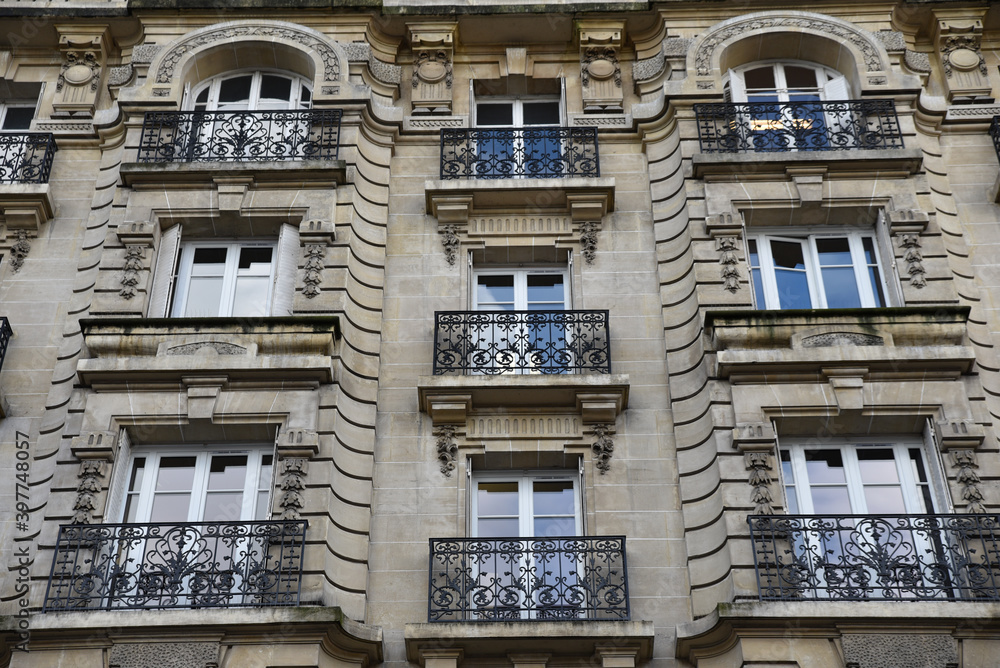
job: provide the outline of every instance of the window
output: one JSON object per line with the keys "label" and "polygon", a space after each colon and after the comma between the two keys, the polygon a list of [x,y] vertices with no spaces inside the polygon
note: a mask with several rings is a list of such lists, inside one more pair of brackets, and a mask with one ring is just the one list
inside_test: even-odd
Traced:
{"label": "window", "polygon": [[475,480],[475,492],[473,496],[473,517],[472,536],[487,538],[524,537],[547,538],[565,536],[578,536],[582,534],[582,524],[577,486],[578,475],[573,473],[559,474],[537,474],[515,475],[476,475]]}
{"label": "window", "polygon": [[518,310],[541,311],[563,310],[567,308],[568,300],[566,273],[563,269],[552,270],[538,269],[520,269],[516,270],[481,270],[476,272],[475,310]]}
{"label": "window", "polygon": [[270,313],[271,288],[274,275],[275,243],[248,243],[234,242],[229,244],[207,243],[184,244],[181,249],[178,279],[172,315],[176,317],[250,317],[263,316]]}
{"label": "window", "polygon": [[305,79],[297,76],[283,73],[256,71],[217,77],[196,87],[191,97],[193,111],[254,111],[308,109],[311,103],[311,91]]}
{"label": "window", "polygon": [[547,175],[562,172],[562,138],[558,132],[547,131],[543,128],[559,127],[561,120],[559,99],[522,99],[482,98],[475,103],[475,125],[485,130],[477,133],[477,177],[484,178]]}
{"label": "window", "polygon": [[780,448],[782,471],[789,513],[826,516],[863,515],[924,514],[935,511],[922,446],[916,442],[857,441],[830,445],[795,445]]}
{"label": "window", "polygon": [[248,448],[222,451],[211,451],[182,448],[150,452],[134,452],[131,462],[124,505],[124,523],[218,522],[261,519],[268,519],[273,460],[271,448]]}
{"label": "window", "polygon": [[767,309],[850,308],[888,306],[875,235],[855,232],[836,234],[797,234],[789,232],[772,234],[766,233],[747,235],[747,249],[756,306]]}
{"label": "window", "polygon": [[6,131],[21,130],[28,130],[33,119],[35,107],[35,101],[9,101],[11,102],[0,103],[0,130]]}
{"label": "window", "polygon": [[729,72],[729,92],[733,102],[774,102],[787,103],[845,99],[850,95],[845,76],[834,70],[814,64],[803,62],[774,62],[772,63],[757,63]]}

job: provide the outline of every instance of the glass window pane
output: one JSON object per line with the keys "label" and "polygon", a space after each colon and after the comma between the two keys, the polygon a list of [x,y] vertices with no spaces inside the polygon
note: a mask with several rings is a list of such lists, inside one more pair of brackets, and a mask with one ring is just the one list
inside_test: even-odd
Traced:
{"label": "glass window pane", "polygon": [[906,509],[902,494],[901,488],[897,486],[875,486],[877,487],[866,486],[864,490],[867,508],[866,512],[870,514],[880,515],[893,514],[906,514]]}
{"label": "glass window pane", "polygon": [[563,275],[546,274],[542,275],[536,274],[529,274],[527,277],[527,298],[529,303],[534,302],[547,302],[551,304],[556,304],[560,306],[564,303],[565,293],[563,279]]}
{"label": "glass window pane", "polygon": [[745,88],[750,89],[775,89],[776,87],[773,66],[766,66],[749,70],[743,73]]}
{"label": "glass window pane", "polygon": [[814,88],[818,88],[816,70],[812,68],[803,67],[792,65],[784,65],[784,71],[786,84],[789,89]]}
{"label": "glass window pane", "polygon": [[245,247],[240,249],[238,264],[238,269],[250,269],[267,273],[271,270],[269,268],[272,260],[273,248],[269,247]]}
{"label": "glass window pane", "polygon": [[823,515],[842,515],[851,514],[852,511],[847,488],[842,486],[834,487],[814,487],[810,489],[815,513]]}
{"label": "glass window pane", "polygon": [[800,309],[813,308],[809,294],[807,275],[803,272],[790,270],[776,270],[775,275],[779,297],[779,308],[784,309]]}
{"label": "glass window pane", "polygon": [[575,515],[575,502],[574,485],[572,481],[535,481],[533,489],[533,511],[536,516],[545,515]]}
{"label": "glass window pane", "polygon": [[220,310],[223,282],[222,277],[191,277],[188,295],[185,306],[184,315],[188,317],[214,317],[220,315]]}
{"label": "glass window pane", "polygon": [[482,126],[513,126],[513,103],[507,102],[505,103],[481,103],[477,104],[477,125]]}
{"label": "glass window pane", "polygon": [[4,120],[2,129],[7,130],[29,130],[34,112],[34,107],[8,107]]}
{"label": "glass window pane", "polygon": [[771,252],[775,267],[799,270],[805,270],[805,265],[802,244],[795,242],[789,242],[773,240],[770,243]]}
{"label": "glass window pane", "polygon": [[241,276],[236,279],[232,312],[232,317],[259,317],[267,315],[267,303],[270,287],[270,279],[266,277],[249,277]]}
{"label": "glass window pane", "polygon": [[751,281],[753,286],[755,302],[755,306],[759,309],[763,309],[767,307],[760,268],[753,268],[751,271]]}
{"label": "glass window pane", "polygon": [[822,449],[818,450],[805,450],[806,468],[810,484],[833,483],[841,483],[846,481],[842,455],[841,451],[836,449]]}
{"label": "glass window pane", "polygon": [[874,306],[878,307],[882,307],[886,305],[886,303],[879,271],[877,266],[869,266],[869,278],[874,296],[875,300]]}
{"label": "glass window pane", "polygon": [[139,495],[135,494],[131,494],[126,497],[125,513],[124,511],[123,523],[133,523],[137,521],[137,514],[139,502]]}
{"label": "glass window pane", "polygon": [[908,454],[914,474],[914,479],[919,483],[926,483],[928,480],[925,468],[923,462],[921,452],[918,448],[908,448]]}
{"label": "glass window pane", "polygon": [[514,304],[514,279],[513,275],[479,275],[477,283],[477,303],[481,305],[507,303]]}
{"label": "glass window pane", "polygon": [[862,482],[867,484],[872,483],[893,483],[899,481],[893,449],[888,448],[857,448],[857,455]]}
{"label": "glass window pane", "polygon": [[183,494],[160,494],[154,496],[150,517],[149,521],[154,523],[159,522],[183,522],[188,521],[188,516],[191,499],[191,493]]}
{"label": "glass window pane", "polygon": [[524,125],[549,125],[556,126],[560,124],[559,105],[558,101],[552,101],[548,102],[527,102],[523,103],[523,121]]}
{"label": "glass window pane", "polygon": [[861,299],[856,281],[854,269],[850,267],[838,267],[834,268],[826,267],[821,270],[824,291],[828,308],[861,308]]}
{"label": "glass window pane", "polygon": [[257,489],[264,490],[269,490],[271,486],[273,466],[273,455],[270,454],[262,456],[262,461],[260,474]]}
{"label": "glass window pane", "polygon": [[193,264],[197,265],[212,264],[217,264],[224,265],[226,261],[227,251],[228,249],[224,247],[199,247],[194,250]]}
{"label": "glass window pane", "polygon": [[876,263],[876,257],[873,242],[870,237],[865,237],[861,239],[866,263],[871,265]]}
{"label": "glass window pane", "polygon": [[291,79],[281,76],[269,74],[263,74],[261,81],[260,98],[263,100],[274,100],[289,101],[291,98],[291,89],[292,83]]}
{"label": "glass window pane", "polygon": [[247,455],[214,455],[211,459],[208,483],[208,490],[241,490],[245,487],[247,470]]}
{"label": "glass window pane", "polygon": [[516,518],[500,518],[478,519],[478,536],[486,538],[505,537],[517,537],[519,534],[519,520]]}
{"label": "glass window pane", "polygon": [[820,263],[823,266],[839,265],[848,266],[852,266],[852,260],[848,238],[817,238],[816,245]]}
{"label": "glass window pane", "polygon": [[255,513],[255,519],[260,520],[267,520],[270,516],[270,509],[268,505],[269,495],[269,491],[258,491]]}
{"label": "glass window pane", "polygon": [[504,515],[517,516],[519,511],[518,504],[518,483],[513,482],[479,482],[478,487],[478,516]]}
{"label": "glass window pane", "polygon": [[156,491],[191,490],[193,482],[196,459],[194,456],[172,456],[161,458],[155,487]]}
{"label": "glass window pane", "polygon": [[252,80],[252,75],[244,75],[227,79],[221,82],[219,92],[219,103],[231,103],[249,100]]}
{"label": "glass window pane", "polygon": [[540,538],[560,536],[571,536],[575,535],[575,520],[572,518],[564,518],[536,517],[534,521],[533,536]]}
{"label": "glass window pane", "polygon": [[243,519],[242,512],[243,492],[216,492],[207,494],[202,521],[222,522],[237,521]]}
{"label": "glass window pane", "polygon": [[795,486],[786,486],[786,494],[788,506],[787,510],[788,514],[796,514],[800,513],[797,496],[796,497],[797,491]]}
{"label": "glass window pane", "polygon": [[130,476],[130,480],[128,488],[129,491],[139,491],[141,486],[145,470],[145,457],[136,457],[133,462],[133,468]]}

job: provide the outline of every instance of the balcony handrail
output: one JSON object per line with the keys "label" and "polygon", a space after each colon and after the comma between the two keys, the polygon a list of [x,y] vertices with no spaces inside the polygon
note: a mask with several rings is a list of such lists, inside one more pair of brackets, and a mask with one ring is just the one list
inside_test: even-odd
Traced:
{"label": "balcony handrail", "polygon": [[442,129],[440,175],[441,180],[461,179],[600,177],[597,128],[577,127],[552,127],[536,126],[519,128]]}
{"label": "balcony handrail", "polygon": [[337,109],[311,109],[305,110],[253,111],[233,111],[145,112],[138,156],[139,163],[228,161],[237,162],[336,160],[338,154],[342,111]]}
{"label": "balcony handrail", "polygon": [[7,132],[0,132],[0,183],[44,184],[48,183],[56,146],[54,134],[41,132]]}
{"label": "balcony handrail", "polygon": [[989,133],[993,141],[994,147],[1000,161],[1000,115],[996,116],[993,116],[991,124],[989,129]]}
{"label": "balcony handrail", "polygon": [[549,311],[448,311],[435,313],[434,375],[457,374],[475,374],[494,375],[514,373],[565,374],[593,373],[610,374],[609,314],[608,310],[553,310]]}
{"label": "balcony handrail", "polygon": [[42,611],[46,612],[96,610],[294,606],[299,604],[307,520],[257,521],[141,523],[60,526]]}
{"label": "balcony handrail", "polygon": [[1000,600],[1000,516],[984,514],[945,514],[941,515],[751,515],[748,519],[760,600],[940,600],[945,601]]}
{"label": "balcony handrail", "polygon": [[624,536],[589,537],[431,538],[430,543],[428,622],[550,621],[559,620],[594,621],[626,621],[630,620],[627,568]]}
{"label": "balcony handrail", "polygon": [[819,102],[774,102],[697,104],[693,106],[698,131],[701,153],[736,153],[791,152],[904,149],[904,144],[894,102],[890,98]]}
{"label": "balcony handrail", "polygon": [[5,316],[0,316],[0,371],[2,369],[10,339],[12,338],[13,334],[12,328],[7,317]]}

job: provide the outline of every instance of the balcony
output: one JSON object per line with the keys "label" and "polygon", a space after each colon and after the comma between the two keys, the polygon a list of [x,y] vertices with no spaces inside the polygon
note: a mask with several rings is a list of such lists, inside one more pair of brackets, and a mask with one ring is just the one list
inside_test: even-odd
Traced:
{"label": "balcony", "polygon": [[431,539],[428,622],[589,621],[628,621],[630,613],[624,536],[611,537]]}
{"label": "balcony", "polygon": [[43,608],[44,612],[98,610],[295,606],[299,604],[306,521],[246,521],[211,523],[64,525],[60,528]]}
{"label": "balcony", "polygon": [[559,310],[555,311],[492,311],[436,312],[435,320],[434,375],[442,375],[455,373],[493,375],[516,373],[565,374],[570,373],[610,373],[610,354],[608,332],[608,311],[584,311]]}
{"label": "balcony", "polygon": [[993,141],[994,147],[1000,161],[1000,116],[994,116],[989,129],[989,133]]}
{"label": "balcony", "polygon": [[48,184],[54,154],[56,149],[54,134],[48,133],[37,133],[33,132],[11,133],[0,133],[0,152],[3,156],[0,160],[0,183],[11,184]]}
{"label": "balcony", "polygon": [[873,99],[829,102],[761,103],[719,103],[694,105],[700,152],[693,159],[696,177],[719,173],[746,172],[748,163],[754,165],[750,171],[757,173],[771,169],[783,172],[790,163],[817,163],[832,171],[873,172],[908,175],[918,170],[921,163],[920,150],[906,149],[893,100]]}
{"label": "balcony", "polygon": [[760,601],[836,600],[843,601],[999,601],[1000,591],[1000,516],[964,514],[959,515],[841,516],[752,516],[748,518]]}
{"label": "balcony", "polygon": [[597,136],[596,128],[540,127],[539,128],[441,129],[441,180],[466,179],[532,179],[586,177],[595,178],[600,176]]}

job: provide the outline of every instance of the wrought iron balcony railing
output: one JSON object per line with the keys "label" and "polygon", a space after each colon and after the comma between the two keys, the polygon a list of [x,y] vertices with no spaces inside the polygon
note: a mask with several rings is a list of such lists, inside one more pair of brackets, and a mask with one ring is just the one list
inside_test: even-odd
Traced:
{"label": "wrought iron balcony railing", "polygon": [[292,606],[299,604],[306,521],[242,521],[212,523],[65,525],[60,528],[44,603],[44,611],[69,611],[105,609],[206,608]]}
{"label": "wrought iron balcony railing", "polygon": [[456,129],[441,129],[441,159],[440,176],[441,180],[454,179],[557,178],[600,176],[596,128],[534,127],[530,128]]}
{"label": "wrought iron balcony railing", "polygon": [[50,133],[26,132],[18,133],[6,132],[0,134],[0,183],[44,184],[48,182],[56,147],[54,135]]}
{"label": "wrought iron balcony railing", "polygon": [[430,539],[429,620],[433,622],[547,620],[630,620],[624,536],[607,537]]}
{"label": "wrought iron balcony railing", "polygon": [[831,102],[749,103],[694,104],[701,153],[741,153],[807,151],[838,151],[858,149],[903,149],[904,145],[894,103],[890,100],[852,100]]}
{"label": "wrought iron balcony railing", "polygon": [[6,354],[9,342],[13,334],[8,318],[4,316],[0,316],[0,369],[2,369],[3,364]]}
{"label": "wrought iron balcony railing", "polygon": [[139,162],[195,162],[218,161],[243,162],[317,160],[333,160],[337,158],[342,114],[340,110],[314,110],[289,111],[185,112],[146,112],[138,155]]}
{"label": "wrought iron balcony railing", "polygon": [[991,123],[989,131],[991,137],[993,141],[994,147],[1000,161],[1000,116],[994,116]]}
{"label": "wrought iron balcony railing", "polygon": [[1000,600],[1000,515],[963,514],[959,515],[819,516],[750,516],[749,521],[760,600]]}
{"label": "wrought iron balcony railing", "polygon": [[435,312],[434,374],[480,374],[493,375],[511,373],[563,374],[568,373],[610,373],[610,355],[607,310],[559,310],[555,311],[493,311]]}

